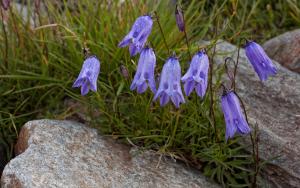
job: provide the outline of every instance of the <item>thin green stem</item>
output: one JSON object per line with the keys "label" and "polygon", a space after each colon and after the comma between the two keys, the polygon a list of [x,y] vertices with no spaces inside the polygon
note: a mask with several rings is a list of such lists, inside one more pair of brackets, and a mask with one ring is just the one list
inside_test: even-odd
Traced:
{"label": "thin green stem", "polygon": [[17,26],[16,16],[13,11],[11,5],[9,8],[10,16],[11,20],[12,18],[13,27],[18,39],[18,46],[22,47],[21,44],[22,46],[22,42],[21,37],[19,31],[18,24]]}
{"label": "thin green stem", "polygon": [[[209,62],[210,71],[209,72],[209,82],[210,100],[210,113],[209,113],[211,120],[212,127],[214,128],[216,139],[217,142],[219,142],[218,133],[215,122],[216,122],[215,118],[214,107],[214,99],[213,84],[213,63],[213,59],[215,55],[216,47],[216,43],[213,48],[213,52]],[[217,27],[215,30],[215,36],[217,36]]]}
{"label": "thin green stem", "polygon": [[186,30],[185,26],[184,29],[184,31],[185,39],[188,50],[190,61],[192,60],[192,56],[191,55],[189,42]]}
{"label": "thin green stem", "polygon": [[237,57],[234,69],[233,79],[232,86],[234,91],[236,91],[236,87],[235,80],[237,72],[238,65],[239,63],[240,49],[240,44],[239,42],[238,51]]}
{"label": "thin green stem", "polygon": [[176,133],[179,122],[180,112],[179,108],[176,113],[176,120],[174,128],[172,134],[170,141],[170,142],[169,146],[174,143],[174,140]]}
{"label": "thin green stem", "polygon": [[166,41],[166,39],[161,26],[159,19],[159,17],[156,11],[154,11],[155,17],[156,19],[161,33],[164,41],[164,43],[168,51],[168,54],[171,55],[170,52],[170,50]]}
{"label": "thin green stem", "polygon": [[[256,124],[255,131],[255,141],[252,134],[253,133],[250,133],[250,137],[252,146],[252,155],[255,165],[255,171],[254,178],[252,183],[252,187],[255,188],[257,187],[257,178],[259,171],[258,172],[259,166],[259,154],[258,145],[257,130],[257,126]],[[247,115],[245,106],[242,100],[238,94],[234,91],[235,94],[238,98],[240,102],[243,109],[246,121],[249,125],[248,117]]]}
{"label": "thin green stem", "polygon": [[183,29],[184,33],[185,39],[188,50],[189,55],[190,59],[190,62],[192,60],[192,56],[191,55],[189,42],[186,30],[186,26],[185,21],[184,13],[182,12],[184,27],[184,31]]}
{"label": "thin green stem", "polygon": [[214,98],[213,85],[212,87],[213,83],[213,58],[215,54],[216,47],[215,45],[213,52],[210,62],[210,77],[209,75],[210,79],[209,82],[210,82],[209,86],[210,94],[210,113],[211,123],[214,129],[217,140],[218,143],[218,137],[217,130],[215,122],[217,121],[215,121],[214,104]]}

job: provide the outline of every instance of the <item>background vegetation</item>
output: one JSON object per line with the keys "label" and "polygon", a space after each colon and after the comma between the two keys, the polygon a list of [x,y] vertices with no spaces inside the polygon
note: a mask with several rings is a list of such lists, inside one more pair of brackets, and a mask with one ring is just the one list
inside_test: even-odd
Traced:
{"label": "background vegetation", "polygon": [[[122,2],[109,0],[103,1],[92,0],[70,1],[43,1],[39,7],[29,0],[22,8],[28,11],[27,16],[22,15],[21,11],[13,7],[8,11],[2,11],[4,17],[1,21],[2,26],[0,30],[0,97],[0,146],[5,152],[6,162],[13,156],[13,148],[21,126],[27,121],[39,118],[68,119],[83,114],[87,123],[98,129],[103,134],[124,140],[129,143],[157,150],[162,153],[184,161],[199,168],[205,174],[223,185],[232,186],[249,186],[253,176],[253,161],[250,155],[237,143],[239,139],[250,139],[248,138],[236,138],[226,143],[224,139],[224,131],[225,127],[218,103],[215,105],[217,133],[210,125],[209,106],[210,93],[201,101],[193,94],[178,111],[170,105],[160,109],[158,103],[152,103],[153,96],[150,92],[140,95],[129,90],[130,83],[134,74],[138,57],[130,58],[129,54],[127,49],[120,49],[116,46],[129,30],[135,19],[139,16],[157,10],[169,45],[180,56],[180,60],[184,72],[188,56],[183,34],[179,32],[176,26],[172,1],[160,0],[145,1],[135,0]],[[220,38],[236,44],[244,37],[250,38],[262,42],[283,32],[300,26],[300,0],[294,0],[226,0],[222,1],[214,0],[191,0],[182,2],[185,15],[188,35],[192,46],[192,53],[196,52],[198,48],[196,42],[200,40],[210,40]],[[71,88],[73,82],[80,71],[83,60],[82,49],[85,42],[89,48],[91,52],[99,57],[101,62],[101,72],[98,81],[98,92],[89,94],[85,97],[80,96],[80,90]],[[149,39],[153,45],[158,59],[156,73],[159,73],[165,60],[168,56],[156,23]],[[223,71],[220,67],[214,73],[217,85]],[[128,77],[121,74],[120,67],[128,69]],[[72,104],[79,102],[81,108],[72,108]],[[218,102],[218,95],[213,96]]]}

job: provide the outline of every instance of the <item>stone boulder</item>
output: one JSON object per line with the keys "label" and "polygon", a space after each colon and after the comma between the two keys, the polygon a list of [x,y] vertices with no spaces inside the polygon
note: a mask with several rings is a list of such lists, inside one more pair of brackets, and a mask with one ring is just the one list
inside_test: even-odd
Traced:
{"label": "stone boulder", "polygon": [[[274,63],[278,68],[278,74],[274,77],[269,78],[266,82],[262,83],[259,79],[254,70],[248,61],[243,48],[240,51],[240,58],[238,72],[236,80],[237,86],[237,91],[245,103],[251,125],[257,124],[259,128],[260,137],[260,157],[265,160],[272,159],[272,163],[266,167],[267,178],[272,183],[272,187],[300,187],[300,75],[284,68],[278,63],[274,61]],[[216,64],[220,66],[224,63],[224,58],[228,56],[236,59],[237,55],[237,47],[226,42],[219,42],[216,49],[217,53],[215,57]],[[249,137],[245,137],[244,141],[250,141]]]}
{"label": "stone boulder", "polygon": [[45,187],[77,188],[121,187],[197,187],[207,188],[220,186],[210,182],[199,172],[188,168],[183,164],[177,163],[166,157],[162,157],[154,152],[150,151],[143,152],[118,143],[112,139],[98,135],[96,130],[89,128],[82,124],[70,121],[40,120],[27,122],[21,130],[16,149],[18,156],[10,161],[5,168],[1,180],[1,188]]}
{"label": "stone boulder", "polygon": [[273,59],[277,61],[282,65],[287,68],[293,71],[300,73],[300,29],[295,30],[290,32],[287,32],[274,38],[267,41],[263,46],[263,47],[268,55]]}

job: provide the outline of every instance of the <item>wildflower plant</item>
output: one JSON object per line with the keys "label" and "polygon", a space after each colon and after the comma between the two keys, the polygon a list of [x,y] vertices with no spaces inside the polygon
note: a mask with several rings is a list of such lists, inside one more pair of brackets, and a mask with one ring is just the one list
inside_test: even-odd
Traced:
{"label": "wildflower plant", "polygon": [[[178,58],[174,55],[168,58],[163,66],[160,76],[159,86],[157,92],[152,91],[154,94],[153,102],[160,98],[160,106],[164,108],[171,100],[177,109],[179,109],[181,104],[185,103],[185,98],[181,89],[181,81],[184,81],[184,89],[187,96],[195,89],[198,96],[202,98],[204,97],[207,89],[208,83],[210,80],[210,118],[214,120],[211,123],[214,128],[216,140],[219,140],[217,127],[215,125],[215,119],[213,106],[212,77],[212,73],[209,79],[209,68],[213,69],[213,65],[205,51],[201,50],[195,54],[193,58],[191,56],[189,41],[186,30],[183,12],[180,7],[176,4],[175,13],[175,17],[177,26],[180,32],[184,32],[185,39],[191,61],[189,68],[184,76],[181,79],[181,66]],[[240,135],[246,135],[251,132],[246,115],[245,107],[243,106],[244,111],[240,105],[241,99],[235,91],[235,77],[239,59],[237,59],[237,63],[235,63],[234,76],[233,78],[228,71],[227,74],[232,82],[231,87],[233,86],[234,88],[227,88],[222,84],[224,90],[221,99],[221,105],[224,116],[226,126],[225,137],[226,142],[229,138],[233,138],[236,132],[240,133]],[[276,68],[272,65],[271,61],[259,45],[253,42],[251,42],[246,44],[246,54],[258,75],[262,81],[266,80],[268,76],[276,74]],[[143,50],[139,62],[138,69],[130,89],[138,88],[138,93],[142,93],[147,89],[147,85],[145,82],[145,75],[142,79],[142,71],[143,67],[149,66],[148,70],[152,74],[147,74],[147,78],[151,77],[152,87],[154,87],[155,83],[153,73],[155,64],[150,62],[144,63],[145,55]],[[165,46],[170,55],[170,50],[157,13],[156,11],[154,15],[157,21],[159,29],[163,38]],[[258,159],[254,157],[256,171],[252,185],[255,187],[257,182],[257,174]],[[129,43],[128,36],[131,36],[135,29],[132,29],[128,35],[121,42],[118,46],[123,47],[123,44]],[[134,54],[130,49],[132,55],[137,53],[141,50],[134,50]],[[255,145],[251,134],[251,140],[254,149]],[[137,20],[132,27],[133,28],[137,27]],[[225,59],[225,65],[227,72],[228,70],[227,65]],[[150,30],[147,31],[147,37],[150,33]],[[147,42],[143,39],[143,43]]]}

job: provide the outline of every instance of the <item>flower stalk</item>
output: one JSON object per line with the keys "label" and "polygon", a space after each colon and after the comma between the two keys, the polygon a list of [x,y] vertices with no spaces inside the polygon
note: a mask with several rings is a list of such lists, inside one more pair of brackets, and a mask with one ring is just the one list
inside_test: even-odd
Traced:
{"label": "flower stalk", "polygon": [[187,34],[186,29],[184,29],[184,34],[187,47],[190,60],[192,60],[192,58],[190,50],[190,46]]}
{"label": "flower stalk", "polygon": [[218,133],[215,122],[216,122],[215,118],[214,107],[214,102],[213,81],[213,59],[215,54],[216,48],[216,43],[213,48],[213,52],[211,57],[209,61],[209,84],[210,100],[210,108],[209,115],[211,120],[211,124],[214,129],[215,134],[217,143],[218,141]]}
{"label": "flower stalk", "polygon": [[186,30],[186,26],[185,22],[184,13],[180,6],[177,4],[176,3],[175,14],[176,22],[179,29],[179,31],[183,32],[184,33],[185,41],[187,46],[190,62],[192,59],[192,55],[191,55],[189,42]]}
{"label": "flower stalk", "polygon": [[[255,171],[252,183],[252,187],[255,188],[257,187],[257,177],[259,173],[259,150],[258,139],[259,141],[258,134],[258,128],[257,123],[255,126],[254,137],[250,131],[250,137],[252,148],[252,155],[254,163],[254,169]],[[246,110],[244,103],[239,95],[235,92],[236,95],[240,102],[244,112],[246,122],[249,124],[248,118]]]}
{"label": "flower stalk", "polygon": [[164,33],[162,29],[162,27],[160,23],[159,17],[156,11],[154,11],[155,17],[157,21],[159,28],[160,31],[162,35],[164,42],[165,45],[167,49],[169,55],[171,55],[170,50],[166,41],[166,39]]}
{"label": "flower stalk", "polygon": [[235,80],[237,72],[238,65],[239,63],[240,49],[241,47],[239,43],[238,48],[238,50],[237,57],[234,69],[233,78],[232,87],[235,92],[236,90],[236,85]]}

